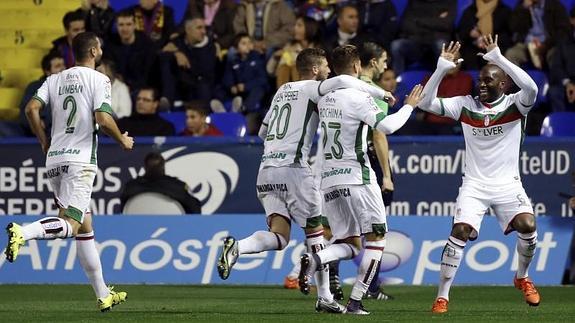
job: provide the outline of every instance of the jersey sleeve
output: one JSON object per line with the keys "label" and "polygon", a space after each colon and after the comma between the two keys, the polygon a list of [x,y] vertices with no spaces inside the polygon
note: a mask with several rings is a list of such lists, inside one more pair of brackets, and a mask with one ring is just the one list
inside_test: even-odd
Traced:
{"label": "jersey sleeve", "polygon": [[113,111],[111,105],[111,83],[110,79],[106,76],[102,74],[97,77],[96,80],[93,105],[94,111],[99,112],[106,112],[113,116]]}
{"label": "jersey sleeve", "polygon": [[446,98],[439,98],[440,110],[440,116],[444,116],[455,120],[459,120],[461,113],[462,109],[465,105],[474,104],[473,99],[469,96],[456,96],[458,97]]}
{"label": "jersey sleeve", "polygon": [[372,128],[376,128],[377,124],[381,122],[385,117],[386,113],[382,112],[380,108],[373,98],[369,95],[365,95],[356,101],[356,106],[354,109],[350,109],[354,117],[361,121],[365,123]]}
{"label": "jersey sleeve", "polygon": [[[509,95],[510,100],[515,103],[516,106],[522,115],[526,116],[534,106],[535,102],[533,100],[533,102],[525,98],[524,92],[522,90],[520,91]],[[529,102],[527,103],[524,102]]]}
{"label": "jersey sleeve", "polygon": [[51,78],[47,78],[36,92],[33,97],[33,99],[35,99],[41,102],[44,107],[49,103],[49,98],[50,100],[49,93],[49,79]]}

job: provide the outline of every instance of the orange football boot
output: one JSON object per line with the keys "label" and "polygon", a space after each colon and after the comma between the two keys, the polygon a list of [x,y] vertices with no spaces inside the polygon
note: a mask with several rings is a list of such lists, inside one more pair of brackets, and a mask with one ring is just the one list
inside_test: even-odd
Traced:
{"label": "orange football boot", "polygon": [[515,275],[514,280],[514,286],[523,292],[525,300],[530,306],[538,306],[540,302],[540,296],[532,281],[529,277],[524,277],[526,278],[518,279]]}
{"label": "orange football boot", "polygon": [[432,308],[432,313],[436,314],[440,314],[445,313],[448,311],[448,305],[449,301],[447,299],[440,297],[434,301]]}

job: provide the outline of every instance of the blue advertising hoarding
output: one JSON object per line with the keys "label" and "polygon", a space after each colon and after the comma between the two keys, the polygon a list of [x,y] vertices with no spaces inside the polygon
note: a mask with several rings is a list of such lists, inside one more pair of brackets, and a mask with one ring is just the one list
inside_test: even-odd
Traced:
{"label": "blue advertising hoarding", "polygon": [[[255,231],[266,229],[264,216],[260,214],[238,214],[233,215],[191,216],[101,216],[94,218],[95,236],[100,250],[105,277],[109,283],[184,284],[281,284],[285,275],[290,271],[304,250],[302,230],[294,229],[288,247],[282,251],[271,251],[253,255],[242,255],[227,282],[220,280],[216,270],[216,263],[223,239],[230,234],[241,239]],[[382,266],[383,276],[387,284],[401,283],[410,285],[437,284],[440,255],[450,231],[451,217],[411,217],[388,217],[390,230]],[[50,241],[32,241],[22,248],[16,263],[7,263],[4,256],[0,256],[0,283],[79,283],[87,281],[77,259],[74,240],[54,240]],[[478,240],[467,245],[462,263],[455,284],[511,284],[516,268],[515,233],[504,237],[494,217],[485,217]],[[530,275],[538,285],[559,285],[565,269],[572,237],[574,224],[573,220],[556,217],[540,217],[537,224],[539,240],[538,248],[530,269]],[[341,266],[340,276],[348,282],[355,277],[357,268],[354,261],[344,261]],[[30,216],[0,216],[0,228],[11,222],[31,222],[38,218]]]}
{"label": "blue advertising hoarding", "polygon": [[[121,214],[120,195],[124,182],[143,174],[143,158],[149,151],[160,151],[167,161],[166,172],[185,181],[202,203],[203,214],[224,213],[259,213],[264,212],[256,197],[255,184],[262,151],[260,138],[158,138],[137,138],[134,151],[126,153],[109,140],[103,139],[98,150],[99,170],[95,182],[91,207],[94,214]],[[388,211],[393,215],[452,215],[466,157],[463,137],[390,137],[390,157],[395,185],[395,200]],[[560,192],[575,195],[570,173],[574,170],[575,138],[527,138],[522,148],[519,165],[525,189],[532,200],[536,215],[572,216],[566,198],[558,196]],[[22,140],[0,140],[0,214],[57,214],[48,181],[45,177],[44,159],[38,144],[34,139]]]}

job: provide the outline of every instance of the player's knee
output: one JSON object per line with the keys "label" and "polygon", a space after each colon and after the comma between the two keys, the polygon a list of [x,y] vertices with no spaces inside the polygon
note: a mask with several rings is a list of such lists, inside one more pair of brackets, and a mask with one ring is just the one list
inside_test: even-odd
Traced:
{"label": "player's knee", "polygon": [[463,241],[468,241],[473,229],[470,225],[463,223],[457,223],[455,224],[454,224],[451,232],[451,236]]}
{"label": "player's knee", "polygon": [[518,215],[517,215],[513,221],[512,225],[515,230],[520,233],[528,233],[535,232],[536,230],[536,223],[534,215],[529,213],[522,213]]}

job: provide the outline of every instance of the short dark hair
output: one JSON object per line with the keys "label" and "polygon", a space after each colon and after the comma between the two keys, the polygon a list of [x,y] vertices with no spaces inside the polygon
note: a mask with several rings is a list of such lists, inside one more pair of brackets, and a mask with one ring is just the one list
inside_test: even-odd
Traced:
{"label": "short dark hair", "polygon": [[60,58],[60,59],[64,59],[63,58],[59,53],[53,51],[43,56],[43,57],[41,61],[41,66],[43,71],[46,71],[51,69],[51,66],[52,60]]}
{"label": "short dark hair", "polygon": [[165,174],[165,160],[161,154],[157,152],[151,152],[146,155],[144,160],[144,164],[145,172],[146,177],[157,177],[161,176]]}
{"label": "short dark hair", "polygon": [[85,16],[82,10],[78,9],[79,10],[71,11],[67,12],[64,16],[62,22],[65,29],[66,30],[70,29],[70,24],[74,21],[79,21],[79,20],[83,21],[85,20]]}
{"label": "short dark hair", "polygon": [[360,51],[360,55],[361,67],[365,67],[369,66],[371,60],[374,59],[379,59],[385,51],[382,46],[379,45],[373,42],[367,42],[362,44]]}
{"label": "short dark hair", "polygon": [[74,57],[76,61],[82,61],[89,57],[88,56],[90,49],[98,46],[99,38],[95,33],[91,32],[82,32],[75,36],[72,42],[72,46]]}
{"label": "short dark hair", "polygon": [[208,109],[207,110],[205,102],[198,100],[194,101],[191,101],[184,104],[185,111],[193,111],[197,112],[206,118],[209,114]]}
{"label": "short dark hair", "polygon": [[159,92],[156,88],[149,86],[143,86],[145,87],[141,87],[138,91],[138,93],[141,91],[151,91],[152,93],[152,97],[154,102],[157,101],[159,101],[160,97],[159,96]]}
{"label": "short dark hair", "polygon": [[244,32],[241,32],[237,34],[236,35],[234,38],[233,45],[236,49],[238,47],[239,43],[242,39],[247,37],[248,38],[251,40],[252,39],[250,35],[249,34]]}
{"label": "short dark hair", "polygon": [[326,58],[326,54],[324,50],[320,48],[306,48],[301,51],[297,56],[296,61],[296,67],[297,71],[301,74],[309,73],[312,70],[313,66],[319,66],[322,59]]}
{"label": "short dark hair", "polygon": [[131,9],[126,9],[119,11],[116,15],[116,19],[118,19],[120,17],[125,17],[123,18],[129,17],[133,18],[135,21],[135,14],[133,10]]}
{"label": "short dark hair", "polygon": [[359,12],[358,7],[352,4],[346,4],[341,6],[337,9],[337,10],[336,14],[338,18],[339,18],[345,9],[350,8],[356,11],[357,12]]}
{"label": "short dark hair", "polygon": [[356,46],[352,45],[343,45],[335,48],[332,53],[332,65],[334,70],[336,74],[341,74],[351,69],[354,63],[360,60],[359,52]]}

